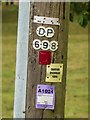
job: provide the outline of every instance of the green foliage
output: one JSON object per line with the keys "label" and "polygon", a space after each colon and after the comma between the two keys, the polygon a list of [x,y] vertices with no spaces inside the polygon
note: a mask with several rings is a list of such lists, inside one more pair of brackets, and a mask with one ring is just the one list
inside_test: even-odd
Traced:
{"label": "green foliage", "polygon": [[75,13],[77,16],[77,20],[79,24],[83,27],[86,27],[88,24],[89,19],[90,21],[90,2],[71,2],[70,9],[70,21],[73,22],[74,20]]}
{"label": "green foliage", "polygon": [[78,17],[78,22],[81,26],[86,27],[88,23],[88,16],[83,14],[80,14]]}

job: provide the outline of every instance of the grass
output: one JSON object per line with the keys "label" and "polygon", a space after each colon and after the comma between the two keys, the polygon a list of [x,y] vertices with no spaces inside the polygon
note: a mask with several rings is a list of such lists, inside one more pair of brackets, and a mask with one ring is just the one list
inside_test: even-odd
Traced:
{"label": "grass", "polygon": [[79,118],[87,118],[88,116],[88,29],[81,28],[75,21],[74,23],[70,23],[69,39],[68,50],[68,64],[67,81],[67,86],[66,103],[66,112],[65,116],[67,117],[74,118],[72,117]]}
{"label": "grass", "polygon": [[3,86],[2,93],[3,91],[2,99],[3,103],[2,101],[2,117],[6,118],[11,117],[12,117],[13,113],[13,109],[14,93],[14,87],[15,71],[15,61],[16,57],[15,59],[16,53],[16,42],[17,26],[17,6],[11,7],[7,6],[9,7],[3,6],[2,17],[3,22],[2,25],[2,48],[3,46],[2,55],[2,79],[3,77],[2,84],[2,88]]}
{"label": "grass", "polygon": [[[78,25],[76,21],[74,23],[70,23],[69,39],[68,50],[68,64],[67,81],[67,85],[66,102],[65,113],[65,117],[76,118],[74,117],[80,118],[84,118],[88,116],[88,74],[88,63],[87,65],[88,57],[87,49],[88,47],[88,38],[87,36],[88,32],[87,28],[82,28]],[[2,33],[3,31],[2,38],[3,36],[2,44],[3,48],[2,53],[2,79],[3,77],[2,84],[3,88],[2,91],[3,95],[2,96],[2,117],[5,118],[5,117],[8,118],[12,117],[13,113],[13,109],[14,93],[15,66],[15,62],[16,58],[15,59],[16,53],[16,45],[17,27],[17,6],[11,6],[5,7],[7,6],[3,5],[3,12],[2,10],[3,16],[3,20],[2,27],[3,25]]]}

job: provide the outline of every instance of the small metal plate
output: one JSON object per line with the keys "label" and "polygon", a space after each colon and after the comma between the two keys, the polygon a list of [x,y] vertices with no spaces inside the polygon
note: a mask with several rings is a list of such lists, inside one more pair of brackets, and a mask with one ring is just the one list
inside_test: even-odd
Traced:
{"label": "small metal plate", "polygon": [[62,82],[63,68],[63,64],[49,64],[51,65],[47,65],[46,78],[46,82]]}
{"label": "small metal plate", "polygon": [[51,62],[51,52],[49,51],[39,51],[39,64],[45,65],[49,65]]}
{"label": "small metal plate", "polygon": [[59,18],[53,18],[40,16],[34,16],[34,21],[32,22],[37,23],[45,24],[54,25],[60,25],[59,20]]}

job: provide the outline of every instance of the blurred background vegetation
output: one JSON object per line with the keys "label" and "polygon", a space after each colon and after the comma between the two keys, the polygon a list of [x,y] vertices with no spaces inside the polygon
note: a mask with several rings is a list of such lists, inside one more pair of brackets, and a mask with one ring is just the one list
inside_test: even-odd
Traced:
{"label": "blurred background vegetation", "polygon": [[[67,118],[84,118],[88,117],[88,26],[86,26],[88,22],[86,20],[87,18],[89,13],[84,12],[80,11],[78,16],[74,9],[75,8],[74,5],[76,4],[74,4],[70,13],[70,20],[74,22],[70,22],[69,27],[69,34],[68,53],[68,62],[67,81],[67,88],[66,97],[65,116]],[[2,117],[5,118],[11,118],[13,115],[13,109],[14,95],[15,75],[15,70],[16,56],[16,52],[17,34],[17,29],[18,23],[17,25],[18,17],[18,4],[15,3],[14,5],[6,5],[3,2],[2,7],[2,52]],[[79,18],[79,15],[83,16]],[[84,15],[87,16],[87,17],[84,17]],[[79,22],[76,21],[80,20],[79,21]]]}

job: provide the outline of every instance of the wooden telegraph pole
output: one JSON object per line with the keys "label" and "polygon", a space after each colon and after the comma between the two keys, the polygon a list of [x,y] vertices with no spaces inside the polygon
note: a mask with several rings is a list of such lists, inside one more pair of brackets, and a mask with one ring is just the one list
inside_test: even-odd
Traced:
{"label": "wooden telegraph pole", "polygon": [[[32,3],[31,4],[30,23],[29,38],[29,42],[28,61],[28,67],[27,86],[26,105],[26,110],[25,112],[26,118],[64,118],[65,99],[66,85],[66,81],[67,63],[67,52],[68,36],[68,32],[69,14],[69,3],[61,2],[36,2]],[[44,40],[48,40],[50,43],[52,40],[57,41],[58,45],[58,48],[55,52],[51,51],[52,57],[51,55],[52,63],[63,64],[62,82],[47,82],[45,81],[46,77],[46,66],[48,65],[44,65],[39,63],[39,53],[41,49],[37,50],[33,48],[33,42],[36,38],[42,42]],[[50,85],[54,85],[55,87],[55,106],[53,110],[47,109],[37,109],[35,105],[36,103],[36,89],[38,84]],[[42,36],[42,37],[36,34],[36,29],[38,32],[37,28],[39,27],[42,26],[46,28],[49,27],[53,28],[54,32],[54,33],[53,37],[48,38],[50,37]],[[57,24],[55,24],[54,18],[58,18],[57,20]],[[45,31],[41,31],[42,34]],[[52,30],[48,32],[52,32]],[[35,46],[38,47],[38,46],[39,45]],[[36,15],[36,18],[35,17]],[[36,23],[35,21],[36,20]],[[50,20],[52,21],[49,21]]]}

